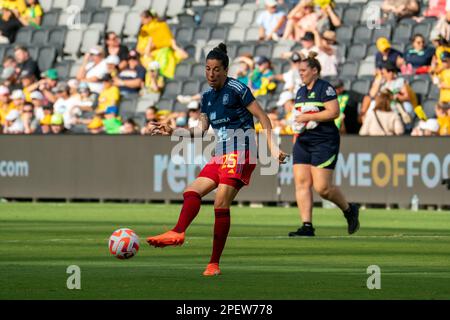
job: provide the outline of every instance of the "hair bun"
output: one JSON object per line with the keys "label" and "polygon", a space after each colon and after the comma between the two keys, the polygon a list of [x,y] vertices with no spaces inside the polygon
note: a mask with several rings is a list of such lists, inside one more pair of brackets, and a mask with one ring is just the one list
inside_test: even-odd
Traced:
{"label": "hair bun", "polygon": [[226,54],[227,54],[227,47],[224,43],[220,43],[217,47],[217,49],[221,51]]}
{"label": "hair bun", "polygon": [[318,55],[318,53],[314,51],[310,51],[308,55],[308,58],[312,58],[313,59],[317,57]]}

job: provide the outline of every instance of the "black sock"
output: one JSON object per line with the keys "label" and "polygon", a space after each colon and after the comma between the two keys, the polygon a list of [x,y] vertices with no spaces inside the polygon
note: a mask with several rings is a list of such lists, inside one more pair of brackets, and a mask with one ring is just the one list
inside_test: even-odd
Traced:
{"label": "black sock", "polygon": [[303,225],[304,227],[311,228],[313,227],[312,223],[308,222],[304,222]]}
{"label": "black sock", "polygon": [[343,210],[344,215],[345,214],[349,214],[352,213],[352,208],[350,204],[349,203],[349,208],[347,210]]}

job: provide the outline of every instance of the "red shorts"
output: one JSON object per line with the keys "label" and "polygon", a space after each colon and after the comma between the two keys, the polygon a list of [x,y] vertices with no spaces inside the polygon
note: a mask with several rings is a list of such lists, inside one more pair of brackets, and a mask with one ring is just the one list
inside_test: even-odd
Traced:
{"label": "red shorts", "polygon": [[[244,186],[249,184],[251,176],[256,166],[256,160],[250,161],[250,157],[248,152],[245,153],[245,159],[244,157],[244,153],[236,151],[222,156],[213,157],[200,173],[198,177],[204,177],[213,180],[217,185],[222,184],[228,185],[238,190],[239,190]],[[241,161],[237,161],[241,155]]]}

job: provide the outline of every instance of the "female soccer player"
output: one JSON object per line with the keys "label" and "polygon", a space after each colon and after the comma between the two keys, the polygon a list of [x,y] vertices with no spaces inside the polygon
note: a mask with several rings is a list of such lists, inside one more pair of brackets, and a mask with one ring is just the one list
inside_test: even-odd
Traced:
{"label": "female soccer player", "polygon": [[321,66],[313,51],[308,57],[302,60],[299,71],[304,84],[297,93],[295,107],[310,106],[316,106],[320,111],[316,113],[301,114],[296,117],[296,123],[305,123],[309,121],[315,121],[319,125],[314,129],[310,129],[299,135],[294,145],[293,153],[295,188],[297,202],[303,224],[296,232],[290,232],[288,236],[314,236],[314,229],[312,223],[312,214],[313,200],[312,187],[323,198],[336,204],[343,212],[348,224],[348,233],[353,235],[359,228],[359,205],[348,203],[339,189],[333,185],[332,178],[339,152],[340,142],[340,135],[334,121],[340,114],[336,91],[328,82],[320,79]]}
{"label": "female soccer player", "polygon": [[[218,141],[215,151],[215,155],[200,173],[198,177],[184,192],[184,201],[177,225],[172,230],[160,235],[148,238],[147,242],[152,246],[159,247],[183,245],[185,237],[185,231],[199,212],[202,198],[209,193],[217,188],[214,205],[215,217],[213,247],[211,259],[204,272],[204,276],[220,275],[219,261],[230,229],[230,205],[242,187],[249,184],[251,175],[255,167],[255,158],[251,153],[249,140],[236,142],[232,135],[234,130],[240,130],[240,132],[248,132],[251,139],[255,140],[253,116],[257,117],[266,131],[270,152],[280,162],[284,162],[286,155],[272,142],[270,120],[255,100],[249,88],[236,80],[227,76],[229,63],[226,46],[222,43],[208,54],[206,61],[206,78],[211,88],[203,94],[201,102],[201,114],[199,124],[202,136],[211,125],[216,134]],[[154,134],[170,135],[177,132],[166,124],[159,123],[155,127]],[[193,138],[200,130],[190,129],[190,134]]]}

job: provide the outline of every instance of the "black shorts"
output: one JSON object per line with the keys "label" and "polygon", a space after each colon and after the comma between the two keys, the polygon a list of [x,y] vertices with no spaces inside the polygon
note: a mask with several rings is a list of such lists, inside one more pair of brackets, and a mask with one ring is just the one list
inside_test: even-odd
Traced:
{"label": "black shorts", "polygon": [[331,135],[327,138],[313,139],[300,136],[296,140],[293,150],[293,164],[307,164],[315,167],[334,170],[338,159],[340,144],[340,135]]}

